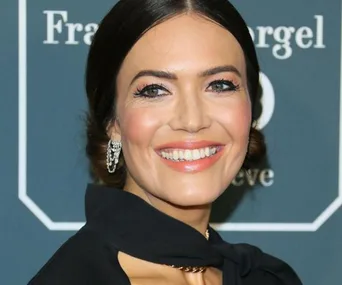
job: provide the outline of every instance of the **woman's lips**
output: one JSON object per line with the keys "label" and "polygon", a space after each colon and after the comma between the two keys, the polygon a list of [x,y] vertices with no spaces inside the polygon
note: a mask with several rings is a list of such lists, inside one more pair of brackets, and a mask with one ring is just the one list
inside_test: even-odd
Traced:
{"label": "woman's lips", "polygon": [[[179,172],[194,173],[202,171],[212,166],[221,157],[223,153],[224,145],[220,143],[215,142],[203,141],[192,142],[186,141],[188,142],[175,142],[163,145],[157,148],[156,151],[163,163],[164,163],[169,167]],[[202,150],[201,153],[202,153],[201,158],[197,159],[191,160],[191,158],[187,160],[183,157],[177,159],[173,159],[174,157],[172,154],[173,150],[179,151],[180,150],[179,154],[181,155],[187,152],[189,155],[189,150],[193,151],[196,150]],[[206,152],[207,156],[203,157],[204,149],[207,149]],[[166,158],[165,155],[166,153],[170,153],[170,157]],[[210,155],[208,157],[208,148],[210,149]],[[212,151],[216,151],[213,155]]]}
{"label": "woman's lips", "polygon": [[212,141],[203,140],[201,141],[177,141],[168,143],[161,145],[156,148],[156,151],[160,151],[164,149],[198,149],[208,147],[219,146],[223,146],[224,144],[218,142]]}

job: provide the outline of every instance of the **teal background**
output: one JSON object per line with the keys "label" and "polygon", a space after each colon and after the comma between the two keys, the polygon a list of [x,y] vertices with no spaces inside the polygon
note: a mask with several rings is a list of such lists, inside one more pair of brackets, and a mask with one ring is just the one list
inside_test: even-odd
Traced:
{"label": "teal background", "polygon": [[[315,0],[289,1],[253,0],[240,1],[234,0],[252,30],[259,26],[292,26],[296,28],[307,26],[315,30],[315,15],[322,15],[324,19],[324,49],[301,49],[292,41],[293,55],[283,61],[274,57],[270,48],[257,48],[262,70],[271,81],[275,92],[275,109],[271,120],[263,130],[267,139],[269,152],[268,163],[260,166],[261,170],[269,167],[275,173],[273,186],[267,187],[258,185],[246,194],[233,212],[228,204],[247,187],[231,187],[216,203],[212,219],[213,223],[272,223],[311,224],[338,197],[339,191],[340,98],[341,94],[341,4],[340,0],[321,1]],[[61,43],[54,45],[43,44],[47,30],[45,10],[64,10],[68,12],[69,22],[97,23],[116,1],[87,1],[27,0],[27,141],[27,194],[53,222],[84,222],[83,200],[86,184],[90,181],[87,174],[87,162],[84,152],[84,115],[86,103],[83,85],[85,63],[88,47],[82,40],[81,32],[76,38],[81,43],[77,45],[65,45],[66,32],[56,37]],[[0,284],[18,285],[25,284],[67,238],[75,232],[74,230],[50,230],[18,197],[19,154],[18,150],[19,130],[18,23],[19,1],[2,0],[0,4],[1,43],[0,48],[0,175],[2,182],[0,196]],[[342,217],[341,208],[337,207],[318,229],[276,230],[272,229],[256,230],[251,229],[222,231],[223,238],[231,242],[247,242],[260,246],[263,250],[286,260],[299,273],[305,285],[341,285],[340,270],[342,266]],[[268,42],[271,46],[277,43],[269,36]]]}

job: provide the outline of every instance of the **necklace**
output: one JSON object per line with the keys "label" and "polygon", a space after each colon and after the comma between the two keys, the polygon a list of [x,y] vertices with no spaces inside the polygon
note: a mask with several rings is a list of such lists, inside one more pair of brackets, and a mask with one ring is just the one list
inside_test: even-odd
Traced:
{"label": "necklace", "polygon": [[[202,273],[206,271],[207,267],[203,266],[183,266],[167,265],[168,266],[173,268],[178,269],[185,272],[194,273],[198,273],[198,272]],[[208,241],[209,239],[209,230],[207,229],[205,233],[205,236]]]}

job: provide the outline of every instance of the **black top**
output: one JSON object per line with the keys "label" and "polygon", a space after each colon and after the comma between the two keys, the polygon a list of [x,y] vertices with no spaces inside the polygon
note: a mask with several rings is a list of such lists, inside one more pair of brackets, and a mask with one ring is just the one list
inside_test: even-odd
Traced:
{"label": "black top", "polygon": [[86,194],[86,225],[72,237],[61,247],[28,284],[33,285],[130,285],[129,279],[119,264],[117,256],[119,251],[144,260],[156,263],[179,266],[213,266],[223,271],[223,285],[302,285],[301,281],[291,267],[284,262],[263,252],[256,247],[246,244],[230,244],[222,240],[218,233],[209,227],[210,237],[209,241],[195,229],[159,211],[137,196],[122,190],[96,185],[89,185]]}

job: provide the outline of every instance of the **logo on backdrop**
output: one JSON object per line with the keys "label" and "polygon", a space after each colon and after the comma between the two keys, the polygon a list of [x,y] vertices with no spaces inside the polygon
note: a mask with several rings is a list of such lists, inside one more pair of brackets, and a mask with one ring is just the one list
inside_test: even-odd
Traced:
{"label": "logo on backdrop", "polygon": [[292,26],[280,26],[276,27],[266,26],[258,26],[253,29],[249,27],[250,34],[254,41],[256,48],[269,49],[271,50],[273,56],[277,59],[282,60],[289,59],[293,54],[293,46],[296,46],[301,49],[322,49],[326,47],[324,43],[324,17],[321,15],[314,15],[314,26],[310,27],[308,26],[304,26],[296,28]]}
{"label": "logo on backdrop", "polygon": [[[249,31],[257,49],[269,49],[274,57],[279,60],[285,60],[291,58],[294,52],[293,46],[303,50],[312,49],[323,49],[326,47],[324,43],[324,19],[323,15],[315,15],[312,22],[307,26],[296,27],[290,26],[280,26],[276,27],[268,26],[263,26],[249,27]],[[58,44],[71,45],[78,45],[83,44],[90,45],[92,38],[98,27],[97,23],[85,23],[75,22],[75,19],[70,19],[69,12],[65,10],[43,10],[46,20],[46,37],[43,43],[47,45],[54,45]]]}

